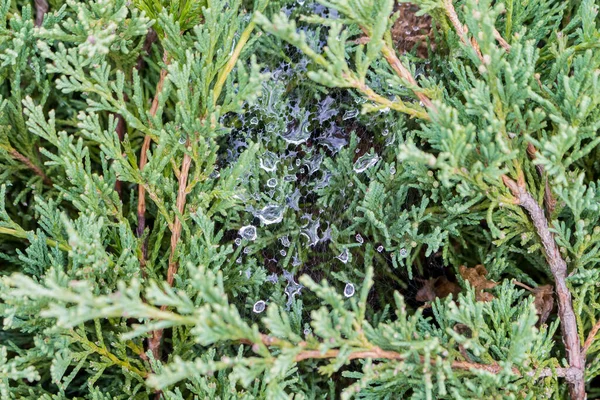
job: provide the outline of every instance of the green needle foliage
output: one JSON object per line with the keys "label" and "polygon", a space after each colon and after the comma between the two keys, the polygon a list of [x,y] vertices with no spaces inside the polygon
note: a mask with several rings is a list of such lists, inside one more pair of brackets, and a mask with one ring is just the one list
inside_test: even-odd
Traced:
{"label": "green needle foliage", "polygon": [[[8,399],[388,399],[579,398],[600,396],[600,289],[600,20],[597,1],[414,0],[412,6],[389,0],[142,0],[44,1],[0,0],[0,349],[0,397]],[[397,42],[407,35],[420,35],[428,55],[399,52]],[[410,17],[417,22],[408,32],[397,30]]]}

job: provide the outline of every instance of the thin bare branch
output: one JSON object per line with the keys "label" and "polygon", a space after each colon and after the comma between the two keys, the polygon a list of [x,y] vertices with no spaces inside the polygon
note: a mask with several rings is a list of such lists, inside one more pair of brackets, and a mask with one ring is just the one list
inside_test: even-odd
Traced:
{"label": "thin bare branch", "polygon": [[[384,350],[377,346],[375,346],[367,350],[362,350],[351,352],[348,357],[349,360],[362,359],[382,359],[403,361],[407,358],[402,354],[394,351]],[[486,364],[464,361],[454,361],[450,364],[453,369],[469,371],[472,370],[484,370],[491,373],[496,374],[500,373],[504,368],[497,363]],[[311,359],[326,359],[337,358],[341,352],[336,349],[332,349],[325,352],[318,350],[302,350],[295,358],[295,362]],[[555,376],[560,377],[568,377],[572,372],[570,368],[544,368],[542,369],[529,371],[526,376],[539,378]],[[269,346],[282,347],[287,344],[279,339],[268,335],[261,334],[261,340],[264,345]],[[511,371],[518,376],[522,376],[521,372],[514,366]],[[255,344],[248,340],[241,340],[240,342],[250,345]],[[296,345],[302,348],[306,346],[307,342],[301,342]],[[421,355],[420,359],[422,363],[427,362],[426,358]],[[431,365],[435,365],[435,360],[430,360]]]}
{"label": "thin bare branch", "polygon": [[507,53],[510,52],[511,48],[510,44],[502,37],[498,30],[494,28],[494,36],[500,45]]}
{"label": "thin bare branch", "polygon": [[475,52],[482,63],[484,63],[484,59],[482,55],[481,51],[477,42],[474,38],[470,39],[468,37],[468,28],[462,24],[457,14],[453,4],[452,0],[444,0],[443,3],[446,14],[453,26],[460,39],[463,44],[472,48]]}
{"label": "thin bare branch", "polygon": [[[548,180],[544,176],[545,171],[542,165],[536,165],[536,169],[541,178],[545,180],[544,204],[549,217],[553,212],[556,205],[556,201],[552,193]],[[537,151],[533,145],[534,144],[529,143],[527,149],[527,153],[531,160],[535,160]]]}
{"label": "thin bare branch", "polygon": [[52,185],[52,181],[44,172],[41,168],[36,165],[28,158],[13,148],[10,148],[8,151],[12,158],[22,163],[28,167],[32,171],[37,175],[41,177],[44,183],[50,186]]}
{"label": "thin bare branch", "polygon": [[[118,114],[115,114],[115,117],[117,120],[116,132],[118,136],[119,140],[119,143],[123,141],[126,129],[126,124],[124,119],[122,115]],[[117,179],[115,183],[115,190],[119,195],[119,197],[121,197],[122,187],[122,183],[121,181]]]}
{"label": "thin bare branch", "polygon": [[524,179],[521,175],[517,183],[504,174],[503,179],[504,183],[510,190],[515,198],[515,203],[524,208],[530,217],[543,246],[543,252],[555,281],[562,335],[570,368],[569,373],[566,377],[569,383],[569,391],[572,399],[582,399],[586,398],[584,376],[584,360],[582,356],[581,347],[577,329],[577,323],[573,307],[571,293],[566,285],[567,265],[562,257],[551,232],[544,211],[526,188]]}
{"label": "thin bare branch", "polygon": [[49,5],[47,0],[35,0],[35,11],[36,9],[35,26],[37,26],[38,27],[42,25],[44,16],[48,11],[49,9]]}
{"label": "thin bare branch", "polygon": [[598,320],[592,328],[587,337],[585,341],[584,345],[582,349],[582,357],[585,359],[587,352],[594,341],[598,332],[600,329],[600,320]]}
{"label": "thin bare branch", "polygon": [[[145,194],[146,191],[144,185],[139,184],[138,187],[138,203],[137,210],[138,224],[136,233],[139,238],[143,235],[145,228],[145,213],[146,209]],[[152,104],[149,112],[151,116],[155,116],[157,112],[159,103],[159,96],[162,91],[167,74],[167,69],[161,69]],[[147,162],[147,153],[149,150],[151,142],[151,137],[147,134],[144,138],[140,155],[139,168],[142,172]],[[147,256],[147,247],[144,242],[142,249],[142,255],[140,262],[142,269],[144,268]],[[163,62],[168,65],[168,56],[165,50],[163,57]]]}
{"label": "thin bare branch", "polygon": [[[418,88],[418,84],[414,78],[411,73],[401,62],[398,58],[396,52],[392,49],[386,44],[382,47],[382,53],[392,68],[396,73],[400,77],[405,80],[411,85],[415,88]],[[420,91],[412,89],[413,91],[426,108],[431,109],[435,109],[435,108],[429,97]]]}

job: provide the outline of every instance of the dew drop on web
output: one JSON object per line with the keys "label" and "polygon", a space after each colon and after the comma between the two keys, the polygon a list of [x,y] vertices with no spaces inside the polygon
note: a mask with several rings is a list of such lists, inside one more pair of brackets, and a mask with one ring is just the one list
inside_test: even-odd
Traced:
{"label": "dew drop on web", "polygon": [[353,169],[356,173],[360,173],[373,166],[379,161],[379,158],[377,154],[371,154],[367,153],[359,158],[357,160],[354,164]]}
{"label": "dew drop on web", "polygon": [[349,251],[348,249],[344,249],[341,254],[339,254],[336,258],[340,260],[341,262],[345,264],[348,262],[349,258]]}
{"label": "dew drop on web", "polygon": [[[257,236],[257,231],[255,226],[251,225],[246,225],[248,226],[243,226],[238,232],[239,236],[244,239],[252,241],[256,240]],[[240,245],[239,244],[236,239],[236,244]]]}
{"label": "dew drop on web", "polygon": [[256,302],[253,307],[253,312],[256,313],[261,313],[265,310],[266,306],[266,305],[265,301],[261,300],[260,300]]}
{"label": "dew drop on web", "polygon": [[259,211],[257,215],[261,221],[266,225],[268,225],[281,222],[283,219],[283,215],[284,207],[277,205],[266,205],[263,209]]}
{"label": "dew drop on web", "polygon": [[355,288],[353,284],[352,283],[348,283],[345,285],[344,292],[344,296],[348,298],[353,296],[355,292]]}

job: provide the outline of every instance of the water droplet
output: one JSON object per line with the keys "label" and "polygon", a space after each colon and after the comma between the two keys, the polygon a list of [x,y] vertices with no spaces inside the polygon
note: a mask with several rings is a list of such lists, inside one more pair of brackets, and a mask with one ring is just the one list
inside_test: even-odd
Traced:
{"label": "water droplet", "polygon": [[359,111],[357,110],[348,110],[350,111],[346,111],[343,116],[343,120],[347,120],[353,118],[355,118],[359,113]]}
{"label": "water droplet", "polygon": [[299,204],[299,202],[301,194],[298,188],[296,188],[294,192],[289,196],[286,197],[286,204],[291,208],[296,211],[300,211]]}
{"label": "water droplet", "polygon": [[344,249],[341,254],[336,257],[338,259],[343,263],[345,264],[348,262],[349,258],[349,251],[348,249]]}
{"label": "water droplet", "polygon": [[294,297],[299,294],[301,290],[304,286],[297,283],[294,279],[292,274],[285,270],[284,271],[284,277],[288,282],[288,283],[284,291],[288,298],[286,305],[288,309],[291,307]]}
{"label": "water droplet", "polygon": [[390,173],[391,175],[395,175],[396,171],[396,168],[393,166],[391,166],[390,169]]}
{"label": "water droplet", "polygon": [[297,0],[297,3],[301,6],[303,6],[304,5],[306,0]]}
{"label": "water droplet", "polygon": [[281,222],[283,218],[284,207],[277,205],[268,205],[259,211],[257,215],[264,224],[268,225]]}
{"label": "water droplet", "polygon": [[253,117],[250,121],[251,124],[253,125],[257,125],[258,123],[259,122],[257,117]]}
{"label": "water droplet", "polygon": [[275,273],[270,274],[272,275],[267,276],[266,281],[274,284],[278,283],[278,275]]}
{"label": "water droplet", "polygon": [[278,157],[275,153],[268,151],[266,151],[260,159],[260,167],[264,170],[268,172],[272,172],[276,170],[277,163],[279,162],[279,158]]}
{"label": "water droplet", "polygon": [[363,237],[359,234],[358,233],[355,237],[356,241],[361,244],[365,243],[364,242],[364,241]]}
{"label": "water droplet", "polygon": [[323,175],[321,180],[315,184],[315,189],[322,189],[328,186],[330,182],[332,175],[330,172],[326,171],[325,171]]}
{"label": "water droplet", "polygon": [[309,117],[310,113],[306,112],[298,124],[294,126],[287,132],[279,135],[288,143],[296,145],[306,142],[310,137]]}
{"label": "water droplet", "polygon": [[248,226],[243,226],[238,232],[239,236],[240,236],[244,239],[252,241],[256,240],[257,236],[257,231],[255,226],[251,225],[246,225]]}
{"label": "water droplet", "polygon": [[245,271],[245,275],[247,279],[251,279],[250,278],[252,274],[252,272],[250,268],[247,268]]}
{"label": "water droplet", "polygon": [[240,257],[239,256],[236,260],[237,265],[238,264],[241,264],[242,262],[242,258]]}
{"label": "water droplet", "polygon": [[277,182],[278,183],[276,178],[272,178],[267,181],[267,186],[273,188],[277,186]]}
{"label": "water droplet", "polygon": [[297,266],[301,265],[301,262],[297,254],[294,256],[292,256],[292,266],[296,267]]}
{"label": "water droplet", "polygon": [[243,249],[243,253],[245,254],[249,254],[251,250],[249,247],[247,247]]}
{"label": "water droplet", "polygon": [[181,136],[178,141],[180,145],[181,144],[182,145],[186,144],[187,140],[186,137],[182,136]]}
{"label": "water droplet", "polygon": [[377,250],[380,254],[384,249],[385,248],[381,245],[377,247]]}
{"label": "water droplet", "polygon": [[241,238],[236,238],[235,241],[234,241],[237,246],[241,245],[242,241]]}
{"label": "water droplet", "polygon": [[265,310],[266,306],[266,305],[265,301],[261,300],[260,300],[256,302],[253,307],[253,312],[256,313],[261,313]]}
{"label": "water droplet", "polygon": [[311,217],[307,216],[303,219],[308,219],[308,224],[301,228],[301,233],[309,239],[309,246],[315,246],[319,241],[318,233],[317,231],[320,225],[319,218],[313,221]]}
{"label": "water droplet", "polygon": [[389,131],[388,129],[384,129],[382,132],[382,136],[386,137],[387,135],[388,137]]}
{"label": "water droplet", "polygon": [[353,296],[355,292],[355,288],[353,284],[351,283],[347,283],[344,289],[344,296],[348,298]]}
{"label": "water droplet", "polygon": [[291,243],[287,235],[280,238],[281,244],[285,247],[289,247]]}
{"label": "water droplet", "polygon": [[406,257],[407,253],[407,250],[403,248],[399,250],[399,253],[401,257]]}
{"label": "water droplet", "polygon": [[373,166],[379,161],[379,158],[377,154],[371,154],[367,153],[359,158],[354,164],[353,169],[356,173],[360,173]]}
{"label": "water droplet", "polygon": [[285,257],[287,254],[287,252],[283,249],[281,250],[280,251],[281,256]]}
{"label": "water droplet", "polygon": [[307,336],[311,334],[312,332],[313,331],[309,328],[305,328],[303,331],[304,335]]}
{"label": "water droplet", "polygon": [[304,162],[305,167],[306,166],[308,170],[308,174],[311,175],[313,174],[320,169],[320,165],[321,165],[323,159],[323,155],[319,154],[316,154]]}

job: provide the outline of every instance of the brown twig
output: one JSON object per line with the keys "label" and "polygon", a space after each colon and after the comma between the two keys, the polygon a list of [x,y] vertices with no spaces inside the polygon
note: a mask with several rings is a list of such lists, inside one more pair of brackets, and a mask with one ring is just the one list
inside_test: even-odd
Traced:
{"label": "brown twig", "polygon": [[35,26],[39,27],[40,26],[42,25],[44,16],[48,11],[49,9],[49,5],[47,0],[35,0],[35,7],[36,11]]}
{"label": "brown twig", "polygon": [[[145,190],[144,185],[139,184],[138,187],[138,203],[137,210],[138,224],[136,233],[138,237],[142,237],[145,229],[145,213],[146,209],[145,194]],[[149,112],[151,116],[155,116],[157,112],[159,103],[159,96],[162,91],[167,73],[167,69],[162,69],[160,72],[159,80],[157,84],[152,104]],[[149,150],[151,142],[151,137],[147,134],[144,138],[140,155],[139,169],[142,171],[147,163],[147,153]],[[142,269],[144,269],[147,256],[147,247],[145,243],[142,246],[142,255],[140,261]],[[163,57],[163,62],[168,65],[168,58],[165,50]]]}
{"label": "brown twig", "polygon": [[495,38],[503,49],[508,53],[511,49],[511,45],[502,37],[498,30],[494,28],[494,29],[493,33]]}
{"label": "brown twig", "polygon": [[158,37],[156,31],[150,28],[147,34],[143,45],[141,54],[138,57],[136,65],[136,68],[139,72],[144,66],[144,55],[148,55],[153,44],[153,43],[157,41]]}
{"label": "brown twig", "polygon": [[592,328],[585,341],[584,345],[582,349],[582,357],[585,359],[586,354],[595,339],[596,334],[597,334],[600,329],[600,320],[598,320]]}
{"label": "brown twig", "polygon": [[[377,346],[375,346],[370,349],[351,352],[348,356],[348,360],[363,359],[382,359],[403,361],[407,358],[402,354],[394,351],[384,350]],[[484,364],[467,361],[453,361],[450,366],[454,369],[469,371],[472,370],[484,370],[491,373],[496,374],[500,373],[504,368],[497,363]],[[304,350],[295,356],[295,362],[298,362],[309,359],[326,359],[337,358],[340,354],[340,350],[336,349],[332,349],[325,352],[318,350]],[[533,370],[527,373],[526,376],[533,377],[548,377],[552,376],[565,377],[574,372],[569,368],[544,368],[540,370]],[[281,347],[282,343],[280,339],[267,335],[261,333],[261,340],[264,345],[269,346]],[[515,375],[522,376],[521,372],[516,367],[512,367],[512,371]],[[244,339],[239,342],[250,345],[255,344],[248,340]],[[296,345],[302,348],[306,346],[307,342],[301,342]],[[425,357],[420,356],[421,364],[427,361]],[[430,360],[431,365],[435,365],[436,360]]]}
{"label": "brown twig", "polygon": [[[167,282],[169,286],[173,286],[174,277],[178,269],[178,263],[175,257],[176,248],[181,235],[182,223],[178,216],[176,216],[171,236],[169,264],[167,274]],[[190,155],[186,153],[183,160],[181,172],[179,178],[179,185],[176,203],[179,214],[183,215],[185,207],[187,191],[187,181],[192,160]],[[163,334],[163,328],[153,331],[152,337],[149,340],[149,348],[157,360],[160,356],[160,347]],[[161,306],[162,311],[166,310],[167,306]]]}
{"label": "brown twig", "polygon": [[[409,70],[404,66],[398,58],[395,51],[385,44],[382,49],[382,53],[392,68],[396,73],[400,77],[408,82],[416,88],[419,86]],[[413,91],[426,108],[435,110],[435,107],[429,97],[423,93],[417,90],[413,89]]]}
{"label": "brown twig", "polygon": [[[119,143],[123,141],[126,129],[126,124],[124,119],[122,115],[118,114],[114,114],[117,121],[116,132],[118,136],[119,140]],[[117,179],[115,183],[115,190],[118,194],[120,198],[121,197],[122,187],[122,183],[121,181]]]}
{"label": "brown twig", "polygon": [[21,162],[24,164],[37,175],[41,177],[44,183],[50,186],[52,183],[51,179],[45,174],[43,170],[32,162],[25,156],[12,147],[8,151],[12,158]]}
{"label": "brown twig", "polygon": [[[545,182],[544,203],[548,217],[552,214],[554,210],[556,205],[556,201],[552,193],[548,180],[546,178]],[[531,159],[531,160],[535,160],[537,151],[533,145],[529,142],[527,149],[527,153]],[[536,169],[541,178],[544,179],[544,173],[545,171],[543,165],[536,165]]]}
{"label": "brown twig", "polygon": [[569,384],[569,391],[572,399],[585,399],[584,365],[577,328],[577,323],[573,307],[571,294],[566,284],[567,265],[561,255],[553,235],[550,231],[549,225],[543,210],[527,190],[522,174],[517,182],[505,175],[502,178],[504,183],[510,190],[515,198],[514,202],[526,210],[530,217],[543,246],[543,252],[555,281],[556,291],[558,299],[558,310],[560,318],[562,335],[570,368],[566,377]]}
{"label": "brown twig", "polygon": [[446,14],[453,26],[460,39],[463,44],[472,48],[475,52],[482,63],[484,63],[484,59],[482,55],[481,51],[477,42],[474,38],[469,39],[467,36],[468,32],[468,28],[460,22],[452,1],[453,0],[444,0],[443,3]]}

